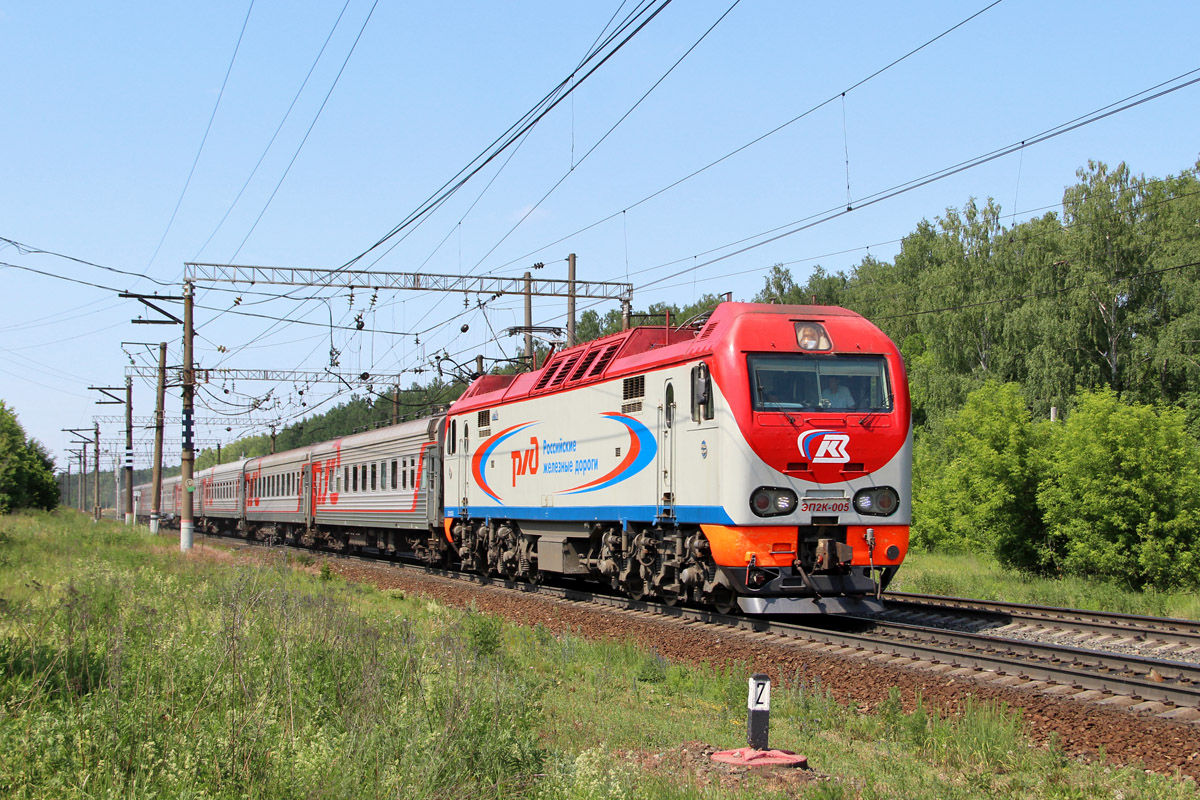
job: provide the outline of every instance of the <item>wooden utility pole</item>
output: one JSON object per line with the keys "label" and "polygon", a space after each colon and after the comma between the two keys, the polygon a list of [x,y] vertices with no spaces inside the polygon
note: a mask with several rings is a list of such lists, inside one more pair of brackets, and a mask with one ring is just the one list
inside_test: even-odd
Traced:
{"label": "wooden utility pole", "polygon": [[400,389],[399,384],[395,384],[393,388],[392,399],[392,407],[391,424],[394,426],[398,424],[399,420],[399,399]]}
{"label": "wooden utility pole", "polygon": [[270,453],[273,454],[276,452],[276,426],[271,424],[270,429]]}
{"label": "wooden utility pole", "polygon": [[568,284],[567,307],[567,336],[566,347],[573,347],[576,343],[576,332],[575,328],[576,322],[575,287],[576,269],[576,254],[570,253],[568,257]]}
{"label": "wooden utility pole", "polygon": [[182,396],[183,438],[181,457],[181,503],[180,550],[187,553],[192,547],[194,527],[194,516],[193,493],[195,488],[193,475],[194,469],[193,430],[194,407],[193,403],[195,374],[193,359],[193,306],[194,286],[189,280],[184,283],[184,312]]}
{"label": "wooden utility pole", "polygon": [[158,534],[161,511],[161,496],[165,401],[167,343],[162,341],[159,345],[159,361],[156,400],[154,455],[152,478],[152,493],[150,523],[151,533]]}

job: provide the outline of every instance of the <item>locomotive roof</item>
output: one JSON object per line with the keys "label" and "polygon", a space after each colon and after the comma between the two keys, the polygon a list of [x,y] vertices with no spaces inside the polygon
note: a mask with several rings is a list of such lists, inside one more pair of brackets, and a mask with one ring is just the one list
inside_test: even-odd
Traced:
{"label": "locomotive roof", "polygon": [[764,304],[722,302],[702,323],[679,326],[639,326],[553,353],[539,370],[511,375],[486,375],[475,380],[468,389],[452,406],[451,413],[459,413],[526,396],[535,396],[661,367],[710,354],[726,337],[737,318],[755,314],[769,314],[814,321],[827,321],[834,318],[855,319],[870,326],[858,313],[836,306]]}

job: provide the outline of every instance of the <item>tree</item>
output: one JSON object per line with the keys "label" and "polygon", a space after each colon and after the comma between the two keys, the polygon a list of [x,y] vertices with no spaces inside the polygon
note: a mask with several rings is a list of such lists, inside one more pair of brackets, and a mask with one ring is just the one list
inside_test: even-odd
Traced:
{"label": "tree", "polygon": [[1182,410],[1121,402],[1112,388],[1082,393],[1065,424],[1056,428],[1047,463],[1047,475],[1038,492],[1038,503],[1047,525],[1048,543],[1045,563],[1069,575],[1097,575],[1127,583],[1136,588],[1150,587],[1197,586],[1200,580],[1200,445],[1186,432]]}
{"label": "tree", "polygon": [[0,399],[0,513],[7,513],[16,509],[29,508],[52,509],[58,505],[58,490],[53,473],[53,463],[43,446],[35,440],[28,439],[14,412]]}
{"label": "tree", "polygon": [[1063,202],[1071,292],[1067,294],[1066,315],[1073,330],[1072,343],[1081,360],[1078,376],[1080,385],[1090,388],[1108,385],[1120,393],[1131,386],[1131,366],[1152,350],[1155,335],[1153,315],[1148,314],[1160,280],[1147,272],[1153,243],[1146,228],[1146,179],[1133,175],[1124,162],[1111,170],[1102,162],[1089,162],[1088,168],[1077,171],[1081,182],[1066,190]]}

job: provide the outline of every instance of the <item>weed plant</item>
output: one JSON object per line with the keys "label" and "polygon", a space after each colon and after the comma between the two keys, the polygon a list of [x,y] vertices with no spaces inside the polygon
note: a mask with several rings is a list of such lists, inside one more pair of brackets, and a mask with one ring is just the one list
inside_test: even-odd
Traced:
{"label": "weed plant", "polygon": [[462,612],[401,592],[380,592],[341,581],[333,570],[293,571],[285,555],[263,566],[231,565],[198,552],[183,558],[172,541],[67,514],[0,518],[0,796],[20,798],[166,797],[197,798],[531,798],[538,800],[719,800],[737,797],[871,798],[1194,797],[1195,784],[1071,761],[1055,748],[1033,748],[1023,736],[1021,718],[1006,708],[977,704],[950,718],[896,693],[870,714],[836,702],[812,675],[775,676],[771,745],[804,752],[824,779],[786,784],[756,773],[731,779],[686,758],[656,762],[647,756],[699,750],[699,741],[733,749],[745,743],[746,668],[686,667],[628,643],[590,641],[575,634],[510,624],[472,609]]}

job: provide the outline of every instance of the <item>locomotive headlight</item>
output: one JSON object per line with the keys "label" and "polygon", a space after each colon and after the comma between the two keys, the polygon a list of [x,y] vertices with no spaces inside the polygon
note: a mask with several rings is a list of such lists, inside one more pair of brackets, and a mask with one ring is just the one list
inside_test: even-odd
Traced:
{"label": "locomotive headlight", "polygon": [[859,490],[855,495],[853,501],[854,507],[860,514],[874,516],[889,516],[897,510],[899,503],[899,497],[895,490],[890,487],[877,487]]}
{"label": "locomotive headlight", "polygon": [[791,489],[772,487],[759,487],[750,496],[750,507],[754,514],[761,517],[766,517],[790,514],[797,508],[797,495]]}

